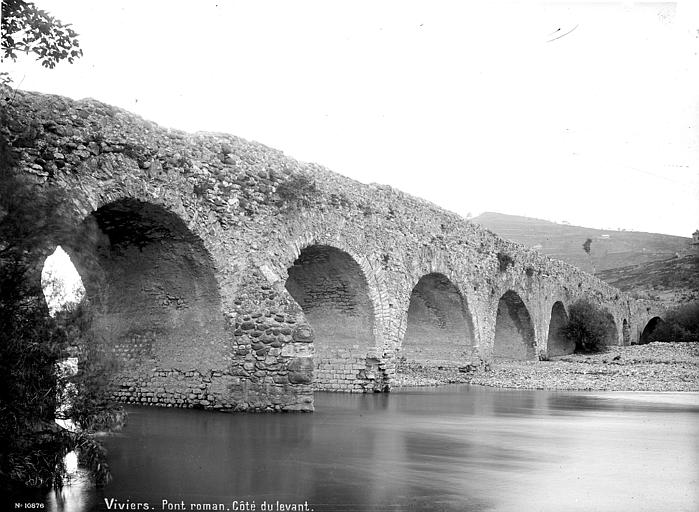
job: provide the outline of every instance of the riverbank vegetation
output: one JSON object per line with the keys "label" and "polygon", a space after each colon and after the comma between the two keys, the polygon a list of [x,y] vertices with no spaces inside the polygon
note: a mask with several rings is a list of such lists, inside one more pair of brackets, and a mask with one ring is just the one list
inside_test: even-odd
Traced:
{"label": "riverbank vegetation", "polygon": [[[94,336],[91,327],[92,314],[87,303],[52,318],[43,291],[40,271],[53,240],[71,235],[65,232],[66,226],[75,226],[65,200],[56,193],[39,193],[40,189],[32,179],[15,172],[20,157],[12,147],[11,134],[2,121],[0,133],[0,331],[2,338],[0,345],[0,487],[8,489],[19,487],[49,488],[61,486],[66,475],[64,457],[74,450],[86,469],[92,473],[96,482],[104,482],[110,477],[104,450],[90,431],[114,425],[108,419],[121,420],[120,409],[108,401],[110,372],[114,369],[103,343]],[[66,371],[64,363],[71,357],[79,359],[77,372]],[[69,420],[63,428],[55,420]]]}
{"label": "riverbank vegetation", "polygon": [[585,300],[579,300],[571,305],[569,309],[569,321],[561,330],[563,335],[569,340],[575,343],[575,351],[578,353],[592,353],[597,352],[603,349],[607,342],[609,333],[615,330],[611,315],[592,302]]}
{"label": "riverbank vegetation", "polygon": [[[20,486],[41,488],[60,487],[66,474],[63,461],[67,453],[75,451],[86,469],[92,473],[97,483],[105,482],[110,477],[104,450],[91,433],[96,429],[112,428],[122,420],[121,409],[110,402],[109,378],[116,369],[103,343],[92,333],[91,324],[92,314],[87,303],[51,316],[43,292],[40,275],[43,249],[49,234],[59,234],[66,221],[62,199],[56,195],[37,195],[31,184],[13,173],[12,166],[3,165],[0,179],[0,324],[3,339],[0,348],[0,485],[9,488]],[[10,147],[4,143],[0,156],[2,163],[13,163]],[[77,371],[67,371],[66,362],[72,357],[78,360]],[[65,420],[64,426],[59,426],[55,420]]]}
{"label": "riverbank vegetation", "polygon": [[699,342],[699,302],[695,302],[679,306],[669,311],[650,334],[648,334],[647,341],[651,342],[656,341],[665,342],[671,340],[677,342]]}

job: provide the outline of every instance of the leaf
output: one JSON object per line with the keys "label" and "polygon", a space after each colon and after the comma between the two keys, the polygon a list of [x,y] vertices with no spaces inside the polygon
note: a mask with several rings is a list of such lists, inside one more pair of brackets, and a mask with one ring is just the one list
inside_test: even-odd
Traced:
{"label": "leaf", "polygon": [[[78,57],[82,56],[82,52],[73,54],[71,52],[77,50],[79,46],[78,35],[68,24],[64,25],[63,23],[46,12],[37,8],[33,3],[22,0],[4,0],[2,4],[2,28],[0,36],[2,46],[5,57],[17,61],[17,55],[14,49],[20,50],[26,53],[33,52],[38,56],[38,60],[45,59],[47,55],[52,56],[47,60],[41,61],[43,66],[53,68],[60,60],[68,60],[68,56]],[[14,36],[22,37],[21,48]]]}

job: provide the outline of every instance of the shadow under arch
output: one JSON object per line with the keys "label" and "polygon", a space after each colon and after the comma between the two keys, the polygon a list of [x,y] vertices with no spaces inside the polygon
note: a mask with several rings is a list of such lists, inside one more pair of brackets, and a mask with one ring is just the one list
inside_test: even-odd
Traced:
{"label": "shadow under arch", "polygon": [[575,347],[575,342],[567,338],[563,331],[569,321],[568,315],[562,302],[557,300],[552,306],[547,340],[547,352],[548,356],[553,357],[570,354],[574,353]]}
{"label": "shadow under arch", "polygon": [[358,262],[346,251],[329,245],[313,244],[304,248],[288,270],[288,278],[284,286],[293,299],[297,302],[314,331],[315,365],[314,385],[316,390],[339,391],[372,391],[383,386],[378,358],[370,353],[376,347],[375,322],[375,306],[371,298],[367,278]]}
{"label": "shadow under arch", "polygon": [[430,273],[422,276],[412,290],[407,315],[407,326],[401,347],[401,355],[408,361],[423,363],[436,363],[442,366],[457,366],[469,360],[475,344],[473,323],[466,299],[452,281],[442,273]]}
{"label": "shadow under arch", "polygon": [[516,292],[509,290],[499,299],[496,318],[495,335],[493,349],[493,358],[498,359],[531,360],[535,358],[535,333],[530,314],[521,298]]}
{"label": "shadow under arch", "polygon": [[654,341],[659,341],[653,336],[655,331],[658,327],[664,323],[664,320],[657,316],[650,319],[646,324],[640,336],[639,344],[647,344]]}
{"label": "shadow under arch", "polygon": [[101,206],[85,218],[74,236],[60,242],[70,256],[82,278],[88,300],[93,311],[93,331],[110,346],[120,361],[128,368],[143,366],[205,371],[222,367],[222,348],[225,342],[225,325],[214,263],[202,239],[193,233],[178,215],[157,204],[130,198],[122,198]]}

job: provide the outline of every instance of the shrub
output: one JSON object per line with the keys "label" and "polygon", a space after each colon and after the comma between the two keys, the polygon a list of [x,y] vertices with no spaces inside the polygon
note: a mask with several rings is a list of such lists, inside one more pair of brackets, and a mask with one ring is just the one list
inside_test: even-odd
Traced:
{"label": "shrub", "polygon": [[207,194],[207,192],[213,188],[213,186],[210,182],[206,181],[201,181],[203,182],[196,183],[193,188],[193,192],[197,197],[202,198]]}
{"label": "shrub", "polygon": [[72,310],[62,312],[59,316],[59,321],[66,331],[69,341],[78,351],[78,363],[77,372],[66,376],[66,401],[69,405],[63,411],[63,419],[69,419],[76,423],[83,432],[90,433],[110,430],[120,427],[123,419],[123,408],[112,400],[112,390],[111,379],[118,370],[118,365],[112,351],[108,349],[105,341],[95,335],[92,327],[93,309],[88,300],[84,300]]}
{"label": "shrub", "polygon": [[576,351],[585,353],[598,352],[603,349],[615,328],[613,320],[610,314],[602,309],[598,306],[586,300],[580,300],[570,306],[569,315],[569,321],[567,325],[561,329],[561,333],[569,340],[575,343]]}
{"label": "shrub", "polygon": [[499,267],[500,272],[505,272],[509,266],[514,266],[514,261],[511,256],[505,253],[499,252],[498,251],[497,256]]}
{"label": "shrub", "polygon": [[316,183],[309,176],[298,174],[293,176],[278,185],[276,191],[280,199],[286,204],[290,206],[303,207],[309,207],[312,203],[312,199],[317,193]]}
{"label": "shrub", "polygon": [[[27,487],[60,487],[65,474],[63,458],[69,451],[76,450],[100,484],[108,479],[108,468],[103,461],[104,449],[85,431],[72,432],[55,425],[55,419],[60,397],[66,396],[72,378],[59,369],[59,362],[67,358],[80,328],[64,318],[56,319],[50,317],[37,270],[37,260],[46,249],[46,240],[72,225],[65,207],[69,203],[57,193],[42,193],[20,174],[15,172],[16,154],[4,135],[0,132],[0,331],[2,338],[0,345],[0,475],[0,488]],[[83,374],[76,376],[72,382],[84,390],[104,389],[109,376],[102,374],[103,367],[91,373],[99,378],[92,379]],[[82,403],[82,423],[104,415],[104,409],[96,408],[90,394]]]}

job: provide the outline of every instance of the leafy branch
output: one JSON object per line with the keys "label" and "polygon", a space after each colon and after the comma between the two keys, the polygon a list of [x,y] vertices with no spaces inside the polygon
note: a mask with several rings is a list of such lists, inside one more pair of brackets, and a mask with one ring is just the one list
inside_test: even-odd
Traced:
{"label": "leafy branch", "polygon": [[8,58],[16,62],[19,54],[23,53],[27,54],[33,53],[42,66],[52,69],[60,60],[67,60],[70,64],[83,55],[83,50],[79,47],[78,34],[71,28],[71,24],[65,24],[48,13],[36,7],[33,3],[22,0],[3,0],[2,4],[1,41],[2,59]]}

